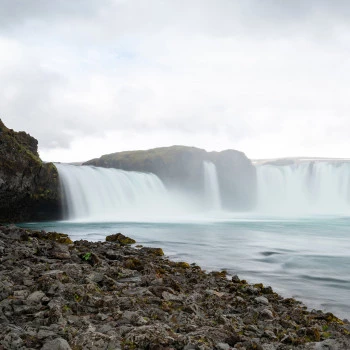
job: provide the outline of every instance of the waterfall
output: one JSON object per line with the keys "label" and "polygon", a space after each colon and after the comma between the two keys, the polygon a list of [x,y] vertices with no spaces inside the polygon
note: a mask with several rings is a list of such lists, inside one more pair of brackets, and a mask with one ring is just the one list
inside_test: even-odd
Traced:
{"label": "waterfall", "polygon": [[95,221],[110,221],[130,218],[135,219],[149,215],[156,215],[177,212],[181,206],[184,211],[186,208],[186,204],[173,195],[171,196],[159,178],[153,174],[102,168],[87,166],[79,166],[63,164],[56,164],[59,174],[68,219],[73,219]]}
{"label": "waterfall", "polygon": [[[217,213],[218,218],[223,214],[217,170],[215,164],[205,161],[203,165],[204,183],[203,192],[199,191],[196,196],[187,192],[173,189],[167,189],[160,179],[154,174],[86,166],[56,164],[59,174],[66,212],[66,218],[83,221],[105,221],[166,220],[170,218],[188,218],[208,212]],[[320,161],[300,161],[289,165],[267,164],[256,165],[257,177],[257,201],[255,212],[264,215],[311,215],[316,214],[339,215],[350,215],[350,162]]]}
{"label": "waterfall", "polygon": [[203,162],[204,172],[204,190],[206,203],[208,208],[212,210],[217,211],[221,210],[221,204],[220,191],[216,167],[212,162],[205,161]]}
{"label": "waterfall", "polygon": [[307,161],[288,165],[257,165],[257,180],[258,196],[257,211],[262,213],[279,214],[337,214],[346,215],[350,214],[350,162]]}

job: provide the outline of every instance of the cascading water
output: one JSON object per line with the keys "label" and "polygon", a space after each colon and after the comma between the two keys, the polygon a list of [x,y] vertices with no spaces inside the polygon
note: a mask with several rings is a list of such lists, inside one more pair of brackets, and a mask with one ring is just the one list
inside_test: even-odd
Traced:
{"label": "cascading water", "polygon": [[[203,162],[204,182],[204,193],[196,198],[191,197],[187,194],[172,191],[168,190],[156,175],[122,170],[60,164],[56,164],[64,194],[66,211],[68,219],[92,221],[139,220],[147,219],[156,220],[162,220],[168,217],[187,218],[208,211],[217,213],[218,218],[223,218],[219,183],[215,165],[210,162]],[[350,215],[350,162],[302,161],[288,165],[266,164],[256,165],[257,175],[257,204],[255,210],[257,214],[278,215],[311,215],[315,214],[338,215]]]}
{"label": "cascading water", "polygon": [[284,166],[276,165],[257,165],[257,180],[258,196],[257,211],[261,213],[276,214],[333,214],[348,215],[350,212],[350,162],[344,162],[343,163],[320,161],[307,161]]}
{"label": "cascading water", "polygon": [[208,208],[215,211],[221,211],[221,204],[220,191],[216,167],[212,162],[205,161],[203,162],[204,172],[204,177],[205,197]]}
{"label": "cascading water", "polygon": [[95,221],[109,221],[132,218],[134,219],[147,217],[147,215],[159,216],[159,215],[177,212],[177,210],[186,208],[186,204],[173,195],[171,196],[159,178],[153,174],[102,168],[87,166],[79,166],[63,164],[56,164],[64,195],[67,214],[68,219]]}

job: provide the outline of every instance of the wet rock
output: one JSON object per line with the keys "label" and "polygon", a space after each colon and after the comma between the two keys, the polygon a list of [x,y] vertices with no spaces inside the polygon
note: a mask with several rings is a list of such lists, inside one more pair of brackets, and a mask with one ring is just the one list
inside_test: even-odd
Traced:
{"label": "wet rock", "polygon": [[160,248],[152,248],[144,247],[140,249],[140,251],[141,253],[153,256],[164,256],[164,253],[162,249]]}
{"label": "wet rock", "polygon": [[124,234],[118,233],[116,234],[107,236],[106,239],[107,242],[113,242],[118,243],[123,246],[134,244],[137,242],[133,239],[123,235]]}

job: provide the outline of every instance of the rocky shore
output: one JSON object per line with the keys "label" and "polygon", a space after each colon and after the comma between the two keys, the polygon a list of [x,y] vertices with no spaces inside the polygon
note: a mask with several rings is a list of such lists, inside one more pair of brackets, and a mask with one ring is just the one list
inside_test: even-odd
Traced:
{"label": "rocky shore", "polygon": [[229,279],[224,271],[207,273],[198,266],[180,262],[173,262],[164,257],[161,249],[131,246],[135,241],[120,234],[110,235],[105,242],[71,241],[67,235],[40,231],[32,231],[10,226],[0,228],[0,350],[15,349],[71,350],[100,349],[242,349],[286,350],[291,349],[350,349],[350,323],[337,318],[333,314],[307,310],[301,303],[293,299],[285,299],[261,284],[251,285],[235,276]]}

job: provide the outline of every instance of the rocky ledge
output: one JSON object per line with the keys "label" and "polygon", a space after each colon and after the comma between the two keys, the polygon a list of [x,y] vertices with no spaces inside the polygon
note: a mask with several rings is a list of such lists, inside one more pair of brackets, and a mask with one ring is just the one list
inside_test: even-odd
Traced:
{"label": "rocky ledge", "polygon": [[6,127],[0,119],[0,222],[21,222],[25,221],[59,219],[61,216],[61,197],[59,189],[58,173],[56,167],[51,163],[44,163],[40,158],[38,152],[38,141],[27,133],[23,132],[17,132]]}
{"label": "rocky ledge", "polygon": [[224,271],[207,273],[198,266],[180,262],[173,262],[164,257],[161,249],[147,248],[139,246],[131,247],[134,241],[120,234],[109,236],[106,242],[71,241],[66,234],[31,231],[11,226],[0,228],[0,349],[41,349],[45,350],[112,349],[265,349],[350,349],[349,323],[339,319],[332,314],[309,310],[295,299],[285,299],[261,284],[251,285],[235,276],[229,279]]}

